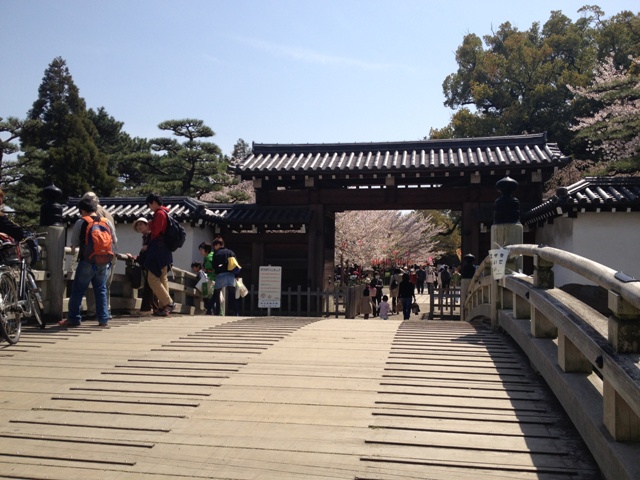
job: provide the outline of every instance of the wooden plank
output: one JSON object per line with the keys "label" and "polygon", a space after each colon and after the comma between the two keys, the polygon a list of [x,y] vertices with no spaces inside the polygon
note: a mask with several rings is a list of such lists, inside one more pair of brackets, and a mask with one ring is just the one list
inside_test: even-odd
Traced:
{"label": "wooden plank", "polygon": [[[0,410],[0,473],[16,478],[103,479],[224,478],[242,479],[467,478],[551,479],[562,469],[581,472],[577,478],[593,478],[594,466],[563,420],[564,416],[511,345],[498,343],[502,337],[455,322],[398,322],[374,320],[258,319],[207,317],[177,318],[139,321],[114,321],[114,327],[105,330],[86,325],[72,331],[46,331],[6,357],[0,371],[2,399],[7,408]],[[425,354],[414,361],[413,372],[389,370],[389,363],[408,334],[421,339],[410,348]],[[258,343],[266,348],[240,348]],[[489,362],[492,354],[500,356],[498,362]],[[458,346],[445,356],[447,345]],[[479,362],[468,354],[484,355]]]}

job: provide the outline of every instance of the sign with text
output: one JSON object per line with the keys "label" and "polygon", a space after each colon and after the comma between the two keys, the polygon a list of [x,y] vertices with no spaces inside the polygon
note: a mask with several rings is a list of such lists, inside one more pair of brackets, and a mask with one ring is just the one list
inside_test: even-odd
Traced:
{"label": "sign with text", "polygon": [[261,266],[259,270],[258,304],[258,308],[281,308],[281,289],[282,267],[276,266]]}

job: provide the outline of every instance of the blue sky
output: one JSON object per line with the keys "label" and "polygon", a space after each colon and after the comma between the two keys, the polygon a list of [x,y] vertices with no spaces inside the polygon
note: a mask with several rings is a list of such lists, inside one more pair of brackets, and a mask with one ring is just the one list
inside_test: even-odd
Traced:
{"label": "blue sky", "polygon": [[[442,82],[457,69],[454,53],[467,32],[485,36],[506,20],[524,31],[537,21],[544,25],[552,10],[560,10],[575,21],[579,7],[594,1],[580,0],[491,1],[371,0],[107,0],[0,0],[0,117],[16,116],[23,119],[34,101],[46,67],[57,56],[64,58],[88,108],[104,107],[130,135],[150,138],[164,135],[156,126],[167,119],[200,118],[217,133],[213,139],[228,155],[239,137],[250,143],[304,143],[371,142],[417,140],[448,123],[453,112],[443,105]],[[623,10],[639,11],[639,0],[609,0],[599,2],[608,17]]]}

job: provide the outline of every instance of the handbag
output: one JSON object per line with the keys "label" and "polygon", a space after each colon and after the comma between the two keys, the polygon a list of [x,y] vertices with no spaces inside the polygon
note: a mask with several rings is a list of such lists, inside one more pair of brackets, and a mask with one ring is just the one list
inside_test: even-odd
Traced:
{"label": "handbag", "polygon": [[129,280],[133,289],[138,289],[142,287],[143,283],[143,275],[141,267],[137,265],[134,264],[125,266],[125,273]]}
{"label": "handbag", "polygon": [[242,279],[238,278],[236,281],[235,290],[235,295],[236,299],[238,299],[242,297],[245,297],[249,292],[247,288],[244,284]]}
{"label": "handbag", "polygon": [[411,308],[412,312],[416,315],[420,312],[420,308],[418,304],[414,302],[414,303],[411,304]]}
{"label": "handbag", "polygon": [[202,295],[204,299],[210,299],[213,294],[215,283],[214,281],[208,278],[202,283],[201,287]]}

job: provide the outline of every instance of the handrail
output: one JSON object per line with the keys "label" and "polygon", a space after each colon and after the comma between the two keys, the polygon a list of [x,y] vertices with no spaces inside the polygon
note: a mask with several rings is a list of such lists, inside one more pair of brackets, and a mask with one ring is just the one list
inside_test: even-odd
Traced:
{"label": "handrail", "polygon": [[624,299],[636,308],[640,309],[640,281],[628,282],[624,282],[615,277],[616,271],[606,266],[581,256],[544,245],[517,244],[508,246],[511,255],[515,255],[537,256],[556,265],[561,266],[587,279],[608,290],[613,290],[620,294]]}
{"label": "handrail", "polygon": [[[502,329],[513,338],[547,382],[572,419],[607,479],[640,479],[640,407],[640,371],[638,345],[640,334],[640,281],[622,278],[611,268],[575,254],[543,245],[516,244],[507,246],[510,257],[521,255],[535,257],[537,271],[533,277],[517,273],[497,280],[492,277],[490,256],[483,259],[470,282],[463,303],[463,319],[490,318],[493,326]],[[609,291],[609,308],[613,314],[608,317],[554,286],[551,276],[547,274],[553,266],[561,266]]]}

